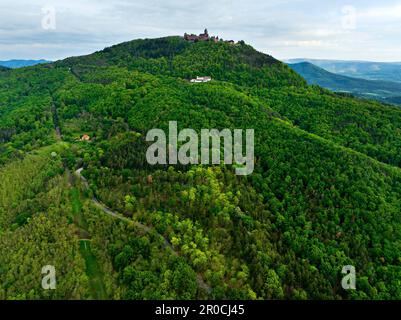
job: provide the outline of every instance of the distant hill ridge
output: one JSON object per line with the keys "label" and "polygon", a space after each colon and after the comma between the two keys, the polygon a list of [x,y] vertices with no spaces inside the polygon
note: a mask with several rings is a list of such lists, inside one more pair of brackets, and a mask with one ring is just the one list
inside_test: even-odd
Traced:
{"label": "distant hill ridge", "polygon": [[347,92],[361,97],[379,100],[386,102],[397,103],[401,94],[401,83],[395,82],[376,80],[369,80],[340,75],[329,72],[309,62],[301,62],[294,64],[289,64],[289,66],[307,80],[309,84],[320,86],[333,91],[342,92]]}
{"label": "distant hill ridge", "polygon": [[23,67],[32,66],[39,64],[49,63],[52,61],[42,60],[44,59],[38,60],[17,60],[13,59],[15,60],[0,61],[0,66],[2,66],[8,68],[14,69]]}
{"label": "distant hill ridge", "polygon": [[306,86],[304,79],[283,63],[269,55],[257,51],[252,47],[244,43],[233,45],[228,42],[217,42],[209,41],[193,43],[179,36],[163,37],[165,38],[135,40],[116,45],[86,56],[74,57],[57,62],[56,66],[73,67],[78,73],[80,65],[129,67],[129,69],[154,74],[172,76],[187,79],[192,79],[198,76],[211,76],[214,80],[226,81],[241,85],[277,86],[288,85]]}

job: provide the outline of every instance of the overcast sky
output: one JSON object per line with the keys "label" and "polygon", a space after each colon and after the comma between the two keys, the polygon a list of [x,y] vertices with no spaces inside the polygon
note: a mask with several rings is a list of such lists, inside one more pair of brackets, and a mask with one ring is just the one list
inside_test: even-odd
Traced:
{"label": "overcast sky", "polygon": [[76,55],[87,54],[111,45],[138,38],[148,38],[172,35],[181,35],[185,32],[199,33],[207,26],[211,35],[218,35],[226,39],[244,40],[259,50],[281,59],[301,57],[314,58],[385,61],[401,61],[401,0],[384,0],[378,1],[362,0],[230,0],[44,0],[0,0],[0,60],[15,59],[45,59],[54,60]]}

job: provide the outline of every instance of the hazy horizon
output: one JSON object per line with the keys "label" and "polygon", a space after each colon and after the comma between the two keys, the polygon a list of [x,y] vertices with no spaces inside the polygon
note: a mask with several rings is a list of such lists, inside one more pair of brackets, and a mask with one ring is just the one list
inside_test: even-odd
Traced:
{"label": "hazy horizon", "polygon": [[[385,61],[363,60],[357,60],[331,59],[321,58],[297,57],[281,59],[277,57],[274,57],[281,61],[287,63],[292,63],[288,61],[295,60],[308,60],[323,61],[350,62],[371,63],[380,63],[397,64],[401,64],[401,58],[400,61]],[[41,60],[49,62],[54,62],[68,58],[73,56],[68,56],[63,58],[54,60],[43,58],[33,59],[29,58],[11,59],[4,60],[0,60],[0,62],[7,62],[15,60],[16,61],[39,61]],[[96,51],[102,50],[106,48],[105,46],[105,48],[97,50]],[[91,52],[92,53],[87,53],[89,54],[93,53]]]}

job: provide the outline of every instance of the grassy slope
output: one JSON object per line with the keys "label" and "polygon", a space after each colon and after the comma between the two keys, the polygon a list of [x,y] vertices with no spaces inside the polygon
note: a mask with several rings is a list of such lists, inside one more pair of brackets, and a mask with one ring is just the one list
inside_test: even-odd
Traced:
{"label": "grassy slope", "polygon": [[88,232],[88,224],[82,212],[83,206],[80,194],[80,190],[75,187],[71,189],[70,195],[72,210],[74,217],[75,223],[80,230],[79,235],[80,238],[79,243],[79,249],[82,256],[85,261],[86,271],[86,275],[88,276],[92,299],[101,300],[107,299],[107,294],[104,287],[103,278],[103,273],[101,267],[100,267],[96,258],[91,249],[91,241],[89,238],[90,236]]}

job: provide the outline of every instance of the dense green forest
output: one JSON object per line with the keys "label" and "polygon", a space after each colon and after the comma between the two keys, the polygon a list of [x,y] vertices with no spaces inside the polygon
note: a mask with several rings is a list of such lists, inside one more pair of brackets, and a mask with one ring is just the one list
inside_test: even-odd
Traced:
{"label": "dense green forest", "polygon": [[[315,86],[308,86],[306,81],[284,64],[242,42],[237,44],[205,42],[189,43],[178,37],[138,40],[114,46],[88,56],[71,58],[59,62],[0,73],[0,299],[297,299],[401,299],[401,109],[332,92]],[[169,121],[177,121],[179,128],[255,129],[255,172],[248,176],[237,176],[233,166],[150,166],[146,160],[146,133],[153,128],[167,129]],[[41,267],[53,264],[57,269],[57,290],[41,290]],[[344,265],[354,265],[357,271],[357,290],[342,290],[341,271]],[[187,80],[197,76],[213,76],[210,83],[192,84]],[[80,141],[85,133],[91,141]]]}
{"label": "dense green forest", "polygon": [[373,99],[388,103],[398,104],[396,102],[400,95],[401,89],[401,83],[388,81],[376,80],[370,80],[351,77],[329,72],[309,62],[299,62],[301,63],[289,64],[289,66],[307,80],[308,84],[317,85],[335,92],[346,92],[362,98]]}

